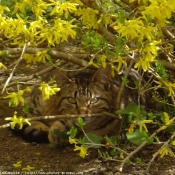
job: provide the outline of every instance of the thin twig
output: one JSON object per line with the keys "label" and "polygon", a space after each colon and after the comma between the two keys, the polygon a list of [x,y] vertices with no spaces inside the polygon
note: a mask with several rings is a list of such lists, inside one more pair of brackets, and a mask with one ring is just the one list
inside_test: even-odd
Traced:
{"label": "thin twig", "polygon": [[6,82],[5,81],[4,87],[1,93],[3,94],[3,92],[4,92],[12,77],[16,69],[23,57],[23,53],[24,55],[26,48],[27,44],[25,41],[24,47],[23,47],[21,55],[17,61],[9,77]]}

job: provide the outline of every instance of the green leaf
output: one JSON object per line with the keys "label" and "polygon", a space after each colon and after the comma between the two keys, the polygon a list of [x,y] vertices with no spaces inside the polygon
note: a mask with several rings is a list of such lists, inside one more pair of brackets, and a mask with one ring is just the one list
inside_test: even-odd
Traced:
{"label": "green leaf", "polygon": [[146,165],[146,163],[141,160],[143,159],[139,158],[136,158],[137,164],[144,165]]}
{"label": "green leaf", "polygon": [[78,123],[77,121],[76,125],[79,126],[82,130],[84,125],[85,125],[82,118],[80,117],[78,117]]}
{"label": "green leaf", "polygon": [[122,39],[120,35],[118,36],[117,37],[117,43],[115,49],[115,56],[117,59],[120,54],[122,50],[123,45],[122,44]]}
{"label": "green leaf", "polygon": [[140,130],[138,129],[136,130],[134,130],[136,131],[131,134],[127,133],[126,132],[127,139],[131,142],[137,145],[139,145],[143,143],[145,141],[149,143],[152,143],[153,141],[148,135],[145,131],[140,132]]}
{"label": "green leaf", "polygon": [[150,120],[153,120],[157,117],[151,112],[146,114],[148,115],[148,116]]}
{"label": "green leaf", "polygon": [[29,106],[25,104],[24,105],[22,111],[25,113],[23,114],[27,114],[29,110]]}
{"label": "green leaf", "polygon": [[81,138],[79,138],[79,143],[82,145],[86,144],[85,143],[85,137]]}
{"label": "green leaf", "polygon": [[110,153],[111,156],[114,157],[120,154],[119,153],[119,152],[115,150],[111,150]]}
{"label": "green leaf", "polygon": [[105,158],[111,158],[111,157],[107,151],[103,152],[102,151],[98,149],[98,155],[99,153],[100,157]]}
{"label": "green leaf", "polygon": [[114,147],[115,146],[117,145],[117,138],[114,136],[109,136],[111,137],[105,136],[105,138],[108,143],[112,143]]}
{"label": "green leaf", "polygon": [[144,111],[144,106],[138,106],[134,103],[129,103],[126,107],[125,109],[116,111],[115,113],[118,114],[123,114],[121,115],[128,114],[131,118],[134,116],[138,118],[144,120],[142,119],[146,119],[147,114],[145,110]]}
{"label": "green leaf", "polygon": [[110,136],[110,138],[109,138],[111,143],[115,146],[117,145],[117,138],[114,136]]}
{"label": "green leaf", "polygon": [[122,77],[122,83],[124,83],[124,85],[127,85],[129,81],[128,80],[128,79]]}
{"label": "green leaf", "polygon": [[53,63],[52,59],[50,55],[48,55],[48,60],[51,65],[53,65]]}
{"label": "green leaf", "polygon": [[98,145],[95,144],[101,144],[101,142],[103,138],[103,137],[100,136],[92,133],[86,133],[86,136],[84,136],[85,140],[84,139],[84,143],[91,143],[89,144],[93,143],[93,147],[95,148],[99,148],[102,146]]}
{"label": "green leaf", "polygon": [[126,107],[125,109],[116,111],[115,113],[118,114],[127,114],[132,115],[130,114],[135,115],[137,116],[139,112],[140,115],[140,107],[138,106],[134,103],[129,103]]}
{"label": "green leaf", "polygon": [[92,42],[95,49],[99,49],[100,47],[100,40],[97,38],[92,38]]}
{"label": "green leaf", "polygon": [[103,157],[102,153],[100,149],[98,149],[98,154],[101,156],[99,157]]}
{"label": "green leaf", "polygon": [[106,151],[103,153],[104,157],[108,158],[112,158],[111,157],[107,151]]}
{"label": "green leaf", "polygon": [[54,134],[58,135],[60,138],[65,139],[66,139],[67,141],[68,137],[67,133],[63,132],[59,130],[54,130]]}
{"label": "green leaf", "polygon": [[76,136],[77,132],[77,128],[72,127],[70,130],[70,131],[67,132],[68,136],[69,134],[71,138],[74,138]]}
{"label": "green leaf", "polygon": [[168,76],[166,72],[166,69],[165,69],[163,64],[157,61],[156,63],[155,61],[156,69],[156,70],[159,74],[163,80],[167,80]]}

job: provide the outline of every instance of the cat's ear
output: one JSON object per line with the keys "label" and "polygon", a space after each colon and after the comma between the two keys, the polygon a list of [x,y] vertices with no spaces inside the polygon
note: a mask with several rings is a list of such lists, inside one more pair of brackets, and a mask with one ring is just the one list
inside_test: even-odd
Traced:
{"label": "cat's ear", "polygon": [[71,79],[70,79],[63,73],[57,70],[53,70],[49,72],[49,77],[53,78],[58,84],[70,83],[71,81]]}
{"label": "cat's ear", "polygon": [[105,68],[102,67],[98,69],[95,73],[92,78],[92,81],[97,81],[102,83],[103,84],[104,84],[105,89],[106,89],[108,90],[110,85],[111,75],[111,65],[107,64]]}

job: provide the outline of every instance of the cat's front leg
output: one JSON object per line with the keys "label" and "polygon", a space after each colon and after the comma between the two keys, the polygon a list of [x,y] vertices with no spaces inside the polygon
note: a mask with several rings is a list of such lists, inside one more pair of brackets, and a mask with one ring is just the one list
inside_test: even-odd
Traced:
{"label": "cat's front leg", "polygon": [[55,121],[51,127],[50,127],[49,131],[48,138],[50,142],[51,143],[55,145],[62,146],[64,146],[68,144],[68,139],[64,138],[61,137],[63,136],[59,136],[63,134],[64,135],[66,135],[66,130],[67,132],[66,125],[60,121],[56,121],[56,123]]}
{"label": "cat's front leg", "polygon": [[[29,141],[36,142],[48,142],[48,137],[49,127],[47,126],[43,123],[39,121],[31,121],[31,123],[30,121],[31,125],[25,125],[22,130],[23,134],[22,134],[25,139]],[[19,129],[16,130],[20,131]]]}

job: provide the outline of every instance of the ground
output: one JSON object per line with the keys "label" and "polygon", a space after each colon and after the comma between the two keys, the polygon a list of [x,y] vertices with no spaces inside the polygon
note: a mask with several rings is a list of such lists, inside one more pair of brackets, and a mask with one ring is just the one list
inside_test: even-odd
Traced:
{"label": "ground", "polygon": [[[87,157],[83,159],[79,157],[78,152],[73,151],[74,147],[72,145],[62,148],[52,148],[47,144],[28,143],[19,136],[13,133],[13,131],[9,128],[0,129],[0,174],[11,174],[15,173],[22,174],[37,174],[37,170],[39,174],[44,174],[48,173],[53,174],[81,174],[86,175],[90,174],[109,175],[144,175],[146,167],[145,165],[141,165],[127,164],[124,168],[122,173],[117,170],[119,163],[116,162],[106,161],[99,158],[96,150],[92,150]],[[175,159],[171,157],[166,157],[164,158],[158,158],[153,164],[150,169],[149,175],[171,175],[175,174]],[[5,124],[4,118],[7,117],[12,116],[15,109],[9,110],[7,101],[4,100],[0,100],[0,125]],[[136,155],[146,162],[146,161],[150,160],[150,155],[155,151],[153,146],[149,146]],[[28,166],[33,167],[30,171],[23,169]],[[18,164],[18,161],[21,166],[15,168],[14,164]]]}

